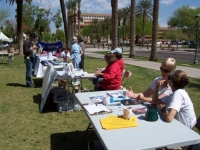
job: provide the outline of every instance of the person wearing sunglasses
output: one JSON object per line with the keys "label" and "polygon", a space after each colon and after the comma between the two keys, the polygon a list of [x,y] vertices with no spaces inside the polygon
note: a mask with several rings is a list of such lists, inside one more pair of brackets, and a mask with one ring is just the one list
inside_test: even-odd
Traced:
{"label": "person wearing sunglasses", "polygon": [[152,102],[152,98],[150,97],[153,93],[155,88],[156,83],[161,80],[163,80],[165,81],[163,85],[159,87],[158,94],[160,99],[171,94],[172,92],[171,88],[170,87],[167,83],[168,75],[169,75],[175,70],[176,66],[176,60],[173,58],[166,58],[161,64],[160,70],[161,72],[161,77],[159,77],[155,78],[153,82],[151,84],[147,90],[142,93],[134,93],[131,87],[130,86],[130,90],[127,92],[127,96],[131,98],[135,98],[142,101],[147,102]]}

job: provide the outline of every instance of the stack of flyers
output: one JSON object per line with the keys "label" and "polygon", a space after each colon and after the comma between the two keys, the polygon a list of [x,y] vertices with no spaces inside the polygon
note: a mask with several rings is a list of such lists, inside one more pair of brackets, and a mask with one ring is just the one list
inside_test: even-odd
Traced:
{"label": "stack of flyers", "polygon": [[93,101],[91,102],[102,102],[103,100],[104,95],[93,95],[91,96],[88,97]]}

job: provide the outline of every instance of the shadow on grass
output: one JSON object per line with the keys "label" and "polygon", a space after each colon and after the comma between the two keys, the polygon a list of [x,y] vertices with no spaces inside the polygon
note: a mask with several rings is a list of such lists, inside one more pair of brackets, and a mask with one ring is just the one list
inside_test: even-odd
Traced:
{"label": "shadow on grass", "polygon": [[33,81],[36,88],[42,87],[43,79],[44,78],[34,78]]}
{"label": "shadow on grass", "polygon": [[18,83],[8,83],[7,86],[22,87],[26,87],[28,86]]}
{"label": "shadow on grass", "polygon": [[189,87],[200,89],[200,84],[198,83],[190,82],[188,86]]}
{"label": "shadow on grass", "polygon": [[[82,138],[85,132],[86,131],[77,131],[69,132],[59,133],[55,133],[51,134],[50,138],[51,144],[51,150],[84,150],[88,150],[88,141],[93,140],[98,140],[98,138],[94,130],[89,130],[86,135],[84,141],[83,145],[82,142]],[[67,125],[66,126],[67,128]]]}

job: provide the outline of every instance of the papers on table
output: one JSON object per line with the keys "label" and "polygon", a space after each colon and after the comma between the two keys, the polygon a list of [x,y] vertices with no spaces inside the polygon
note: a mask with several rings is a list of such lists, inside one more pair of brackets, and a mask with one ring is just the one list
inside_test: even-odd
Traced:
{"label": "papers on table", "polygon": [[101,112],[106,113],[110,112],[105,106],[101,104],[96,104],[98,105],[94,104],[87,104],[89,105],[84,105],[85,109],[89,112],[88,113],[92,115],[93,114],[103,113]]}
{"label": "papers on table", "polygon": [[103,95],[93,95],[88,97],[90,98],[92,102],[102,102],[103,100]]}
{"label": "papers on table", "polygon": [[107,130],[112,129],[128,128],[129,127],[136,127],[138,126],[137,119],[134,115],[130,120],[127,120],[122,117],[116,116],[115,116],[108,116],[105,118],[100,119],[100,120],[102,127],[103,128]]}
{"label": "papers on table", "polygon": [[113,91],[111,92],[106,93],[114,98],[124,98],[123,94],[119,91]]}

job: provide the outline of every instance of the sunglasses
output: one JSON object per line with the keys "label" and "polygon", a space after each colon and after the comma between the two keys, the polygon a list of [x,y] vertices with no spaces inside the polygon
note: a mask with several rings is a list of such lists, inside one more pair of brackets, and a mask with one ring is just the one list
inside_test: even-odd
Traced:
{"label": "sunglasses", "polygon": [[165,69],[164,70],[161,66],[160,69],[160,71],[165,73],[169,73],[170,71],[171,70]]}

